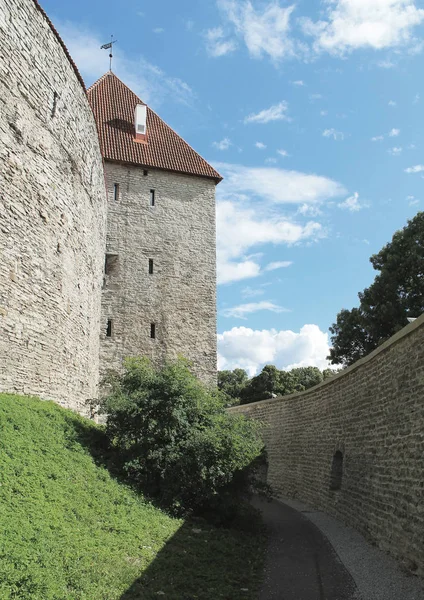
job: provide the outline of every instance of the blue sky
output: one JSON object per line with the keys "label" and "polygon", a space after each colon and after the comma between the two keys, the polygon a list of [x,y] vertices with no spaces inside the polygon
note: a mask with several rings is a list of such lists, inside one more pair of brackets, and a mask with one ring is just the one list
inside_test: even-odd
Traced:
{"label": "blue sky", "polygon": [[43,0],[43,5],[64,39],[88,86],[108,69],[108,53],[98,47],[113,35],[117,40],[113,71],[226,177],[217,188],[218,297],[218,338],[221,369],[242,366],[252,374],[268,362],[283,368],[301,365],[325,367],[328,350],[328,329],[340,309],[357,305],[357,293],[372,282],[374,275],[368,259],[423,207],[424,84],[422,74],[424,47],[424,3],[413,0],[304,0],[299,2],[227,0],[158,0],[154,3],[137,0],[75,0],[71,3]]}

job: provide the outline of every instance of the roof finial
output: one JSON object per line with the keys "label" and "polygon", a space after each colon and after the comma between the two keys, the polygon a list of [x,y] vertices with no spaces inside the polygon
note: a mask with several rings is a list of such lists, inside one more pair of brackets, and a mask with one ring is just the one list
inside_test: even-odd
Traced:
{"label": "roof finial", "polygon": [[113,40],[113,35],[111,35],[111,40],[109,43],[105,44],[104,44],[99,48],[104,49],[110,49],[110,55],[109,53],[110,62],[110,66],[109,70],[111,73],[112,69],[112,65],[113,51],[113,44],[117,42],[117,40]]}

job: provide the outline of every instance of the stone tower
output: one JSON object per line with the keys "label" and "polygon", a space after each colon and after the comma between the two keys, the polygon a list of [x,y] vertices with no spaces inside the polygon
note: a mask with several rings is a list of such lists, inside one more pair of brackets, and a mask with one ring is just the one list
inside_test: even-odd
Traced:
{"label": "stone tower", "polygon": [[193,362],[195,373],[206,382],[212,382],[216,374],[216,251],[215,228],[215,186],[222,179],[219,174],[110,71],[97,81],[88,91],[88,98],[96,118],[103,158],[108,201],[107,240],[101,319],[100,370],[119,369],[125,356],[146,355],[157,364],[181,354]]}

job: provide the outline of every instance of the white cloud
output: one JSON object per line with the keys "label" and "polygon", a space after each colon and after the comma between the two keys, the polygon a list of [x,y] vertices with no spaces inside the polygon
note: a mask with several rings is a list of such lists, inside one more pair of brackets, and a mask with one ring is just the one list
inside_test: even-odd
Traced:
{"label": "white cloud", "polygon": [[272,262],[268,264],[265,268],[265,271],[271,271],[276,270],[282,268],[286,268],[292,265],[292,261],[275,261],[277,262]]}
{"label": "white cloud", "polygon": [[256,288],[257,289],[249,287],[251,286],[246,286],[241,292],[243,298],[249,298],[264,295],[265,291],[264,289]]}
{"label": "white cloud", "polygon": [[290,27],[290,18],[295,6],[280,7],[278,0],[272,2],[257,11],[249,0],[218,0],[218,4],[228,25],[234,29],[235,34],[243,40],[251,56],[255,58],[260,58],[265,55],[276,61],[295,56],[302,50],[303,46],[289,37]]}
{"label": "white cloud", "polygon": [[316,217],[321,215],[322,213],[321,209],[316,205],[306,204],[302,204],[298,209],[298,213],[302,215],[307,216]]}
{"label": "white cloud", "polygon": [[316,52],[325,51],[337,55],[343,55],[359,48],[369,48],[377,50],[393,47],[410,46],[414,45],[413,29],[424,20],[424,10],[416,7],[415,0],[328,0],[327,5],[327,19],[314,22],[308,17],[301,20],[304,33],[314,38],[314,48]]}
{"label": "white cloud", "polygon": [[391,137],[397,137],[400,133],[400,129],[392,128],[388,135]]}
{"label": "white cloud", "polygon": [[225,39],[225,35],[223,30],[220,26],[216,28],[210,29],[206,32],[204,36],[206,41],[206,47],[208,54],[212,57],[221,57],[233,51],[238,47],[234,40]]}
{"label": "white cloud", "polygon": [[280,120],[284,120],[288,121],[292,120],[287,116],[288,105],[287,102],[283,101],[275,105],[274,105],[267,109],[265,109],[256,114],[251,114],[244,119],[244,123],[256,123],[265,124],[269,122]]}
{"label": "white cloud", "polygon": [[287,151],[282,149],[278,149],[280,150],[277,150],[277,153],[283,157],[288,157],[289,155]]}
{"label": "white cloud", "polygon": [[[145,101],[155,107],[159,106],[166,97],[170,97],[175,101],[188,105],[193,102],[195,95],[189,85],[180,79],[168,75],[158,67],[141,57],[137,59],[130,59],[117,44],[114,48],[113,72],[123,80],[125,84],[129,87]],[[58,22],[56,26],[71,55],[87,84],[90,85],[107,71],[109,67],[108,53],[99,48],[105,42],[104,38],[82,26],[70,22],[62,23]]]}
{"label": "white cloud", "polygon": [[318,93],[312,93],[314,94],[310,94],[309,98],[313,103],[315,100],[319,100],[323,98],[322,94]]}
{"label": "white cloud", "polygon": [[413,103],[413,104],[417,104],[420,100],[420,94],[418,93],[414,96]]}
{"label": "white cloud", "polygon": [[375,142],[384,140],[384,136],[382,135],[377,136],[373,137],[372,136],[371,141]]}
{"label": "white cloud", "polygon": [[326,116],[328,113],[328,111],[326,110],[321,110],[320,112],[320,116]]}
{"label": "white cloud", "polygon": [[247,208],[240,203],[224,200],[220,200],[217,205],[217,261],[218,283],[227,283],[257,276],[262,272],[255,256],[246,256],[251,249],[265,244],[284,245],[290,245],[304,241],[317,239],[323,236],[322,226],[318,223],[311,221],[303,225],[292,221],[283,216],[267,211],[265,215],[263,210],[254,208]]}
{"label": "white cloud", "polygon": [[397,106],[397,102],[396,102],[392,100],[391,99],[388,103],[389,106],[391,107],[395,107]]}
{"label": "white cloud", "polygon": [[243,319],[247,319],[246,315],[248,315],[260,311],[270,311],[275,313],[290,312],[289,310],[285,308],[268,301],[258,301],[260,302],[249,303],[243,304],[236,306],[228,308],[222,310],[221,313],[224,317],[230,317]]}
{"label": "white cloud", "polygon": [[300,204],[307,203],[318,203],[326,200],[344,195],[346,191],[342,185],[335,181],[326,177],[273,167],[247,167],[239,165],[224,163],[217,163],[216,166],[224,176],[224,180],[217,189],[219,195],[225,195],[232,198],[237,197],[242,193],[246,193],[257,196],[274,203]]}
{"label": "white cloud", "polygon": [[227,137],[222,140],[218,142],[213,142],[213,144],[212,145],[219,150],[224,151],[222,150],[227,150],[232,144],[232,143],[229,138],[228,139]]}
{"label": "white cloud", "polygon": [[301,87],[305,86],[305,84],[303,80],[298,80],[294,81],[291,81],[292,85],[296,86]]}
{"label": "white cloud", "polygon": [[344,202],[338,204],[338,207],[344,209],[348,210],[351,212],[356,212],[366,207],[366,206],[359,203],[359,195],[356,191],[352,196],[348,197]]}
{"label": "white cloud", "polygon": [[241,260],[240,262],[230,261],[228,259],[225,252],[221,254],[217,252],[217,283],[222,284],[229,283],[256,277],[260,274],[260,265],[250,260]]}
{"label": "white cloud", "polygon": [[157,34],[163,33],[165,31],[164,28],[158,27],[153,29],[153,32]]}
{"label": "white cloud", "polygon": [[415,166],[407,168],[404,171],[407,173],[418,173],[424,171],[424,165],[415,165]]}
{"label": "white cloud", "polygon": [[392,155],[393,156],[399,156],[402,152],[402,147],[393,147],[389,149],[388,148],[388,153]]}
{"label": "white cloud", "polygon": [[278,162],[276,158],[272,157],[269,157],[265,159],[265,163],[268,164],[276,164]]}
{"label": "white cloud", "polygon": [[328,138],[332,137],[335,141],[339,141],[344,140],[344,133],[336,130],[333,128],[329,128],[331,129],[325,129],[322,134],[323,136]]}
{"label": "white cloud", "polygon": [[288,330],[254,330],[244,327],[235,327],[230,330],[218,335],[218,366],[219,370],[226,369],[242,368],[247,370],[250,376],[255,375],[266,364],[275,364],[277,368],[285,370],[298,367],[313,366],[323,369],[329,367],[326,357],[329,353],[329,345],[328,334],[321,331],[317,325],[307,324],[302,327],[298,333]]}
{"label": "white cloud", "polygon": [[409,206],[414,206],[418,205],[420,201],[412,195],[408,195],[407,198]]}
{"label": "white cloud", "polygon": [[263,150],[261,149],[266,149],[267,146],[264,143],[260,142],[256,142],[255,144],[256,148],[260,149]]}
{"label": "white cloud", "polygon": [[396,63],[395,63],[390,60],[381,60],[376,63],[378,67],[385,69],[390,69],[395,67],[396,65]]}
{"label": "white cloud", "polygon": [[219,283],[228,283],[258,276],[262,271],[257,257],[251,254],[252,250],[267,244],[288,245],[313,241],[323,237],[325,232],[320,224],[314,221],[300,223],[281,214],[278,207],[279,204],[319,204],[329,199],[342,196],[347,192],[340,183],[324,177],[272,167],[248,167],[225,163],[217,163],[216,166],[224,176],[224,180],[218,188],[217,221],[217,266]]}

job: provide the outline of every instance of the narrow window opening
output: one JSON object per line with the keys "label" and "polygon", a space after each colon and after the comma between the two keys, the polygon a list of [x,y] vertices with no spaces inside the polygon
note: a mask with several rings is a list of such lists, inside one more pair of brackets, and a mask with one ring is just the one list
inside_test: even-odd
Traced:
{"label": "narrow window opening", "polygon": [[104,269],[105,275],[116,275],[118,268],[118,255],[114,254],[106,254],[105,257],[105,267]]}
{"label": "narrow window opening", "polygon": [[149,274],[153,274],[153,259],[149,259]]}
{"label": "narrow window opening", "polygon": [[156,337],[156,327],[155,323],[151,323],[150,332],[150,337],[153,339],[157,338]]}
{"label": "narrow window opening", "polygon": [[118,183],[114,183],[114,200],[117,201],[119,200],[119,185]]}
{"label": "narrow window opening", "polygon": [[53,103],[53,104],[51,112],[51,118],[54,118],[56,114],[57,104],[58,98],[59,96],[57,92],[55,91],[54,90]]}
{"label": "narrow window opening", "polygon": [[108,319],[107,323],[106,336],[107,337],[111,337],[112,335],[112,320]]}
{"label": "narrow window opening", "polygon": [[150,191],[150,206],[155,206],[155,191],[156,190],[152,189]]}
{"label": "narrow window opening", "polygon": [[148,175],[148,171],[147,170],[143,170],[143,176],[147,176]]}
{"label": "narrow window opening", "polygon": [[342,452],[338,451],[333,456],[331,471],[330,482],[330,490],[336,491],[341,489],[343,474],[343,456]]}

